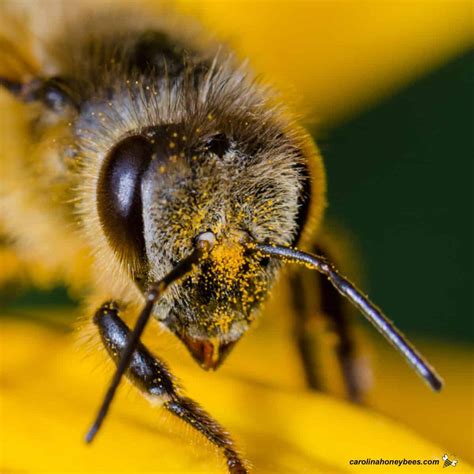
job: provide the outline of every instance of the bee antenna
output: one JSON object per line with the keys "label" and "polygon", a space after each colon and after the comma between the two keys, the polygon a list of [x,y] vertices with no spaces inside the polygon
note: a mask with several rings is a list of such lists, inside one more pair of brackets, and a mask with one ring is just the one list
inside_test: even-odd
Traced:
{"label": "bee antenna", "polygon": [[152,284],[145,295],[146,301],[134,328],[130,335],[126,345],[121,356],[114,375],[100,407],[94,422],[86,435],[85,439],[87,443],[91,443],[102,424],[107,414],[122,377],[129,367],[132,356],[138,345],[140,338],[151,315],[154,306],[159,299],[171,284],[179,280],[192,271],[194,265],[201,259],[203,255],[210,247],[208,243],[199,240],[196,244],[196,247],[190,255],[182,260],[161,280]]}
{"label": "bee antenna", "polygon": [[348,280],[339,273],[332,264],[325,257],[282,246],[269,244],[251,243],[249,249],[265,255],[275,257],[286,262],[302,264],[325,275],[340,294],[346,298],[367,318],[395,349],[399,351],[413,368],[427,383],[435,391],[440,391],[443,385],[443,381],[436,371],[384,314],[381,310]]}

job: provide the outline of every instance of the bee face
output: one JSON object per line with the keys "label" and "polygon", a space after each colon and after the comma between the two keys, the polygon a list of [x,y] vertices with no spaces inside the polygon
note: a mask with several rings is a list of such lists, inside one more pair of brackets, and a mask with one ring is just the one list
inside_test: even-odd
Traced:
{"label": "bee face", "polygon": [[156,317],[182,340],[204,368],[215,368],[234,344],[245,332],[274,280],[279,264],[247,254],[245,243],[252,239],[290,244],[297,231],[298,202],[303,179],[295,161],[295,149],[281,132],[270,145],[262,142],[258,135],[253,137],[251,125],[238,131],[229,129],[233,120],[207,117],[198,127],[194,118],[178,123],[151,126],[123,139],[112,148],[102,167],[98,190],[98,211],[104,231],[110,243],[125,260],[139,263],[134,265],[136,275],[140,274],[145,286],[161,278],[192,250],[196,237],[208,234],[215,240],[212,250],[192,275],[177,284],[156,308]]}

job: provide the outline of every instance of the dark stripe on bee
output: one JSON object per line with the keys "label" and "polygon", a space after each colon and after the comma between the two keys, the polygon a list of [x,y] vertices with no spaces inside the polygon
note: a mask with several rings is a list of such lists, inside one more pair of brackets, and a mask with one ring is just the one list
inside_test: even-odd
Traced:
{"label": "dark stripe on bee", "polygon": [[183,70],[183,59],[184,49],[163,32],[150,30],[143,33],[139,36],[130,54],[129,61],[130,66],[144,72],[153,67],[158,69],[158,71],[163,71],[166,69],[167,74],[172,76],[177,75]]}
{"label": "dark stripe on bee", "polygon": [[57,113],[62,112],[67,106],[72,107],[78,110],[79,106],[73,98],[70,92],[69,81],[66,79],[58,76],[45,79],[39,78],[24,83],[7,79],[8,78],[0,77],[0,86],[5,88],[12,94],[17,97],[25,103],[34,102],[39,102],[49,109]]}
{"label": "dark stripe on bee", "polygon": [[153,71],[154,76],[162,77],[175,78],[186,72],[188,79],[196,80],[203,76],[209,71],[210,65],[208,61],[200,60],[197,52],[192,50],[187,46],[178,42],[163,31],[149,30],[142,33],[136,38],[126,58],[126,62],[130,70],[134,70],[143,73]]}

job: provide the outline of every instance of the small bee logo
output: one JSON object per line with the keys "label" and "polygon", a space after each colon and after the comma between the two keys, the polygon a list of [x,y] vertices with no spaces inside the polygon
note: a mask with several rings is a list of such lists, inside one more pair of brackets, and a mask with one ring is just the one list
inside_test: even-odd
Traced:
{"label": "small bee logo", "polygon": [[456,460],[451,460],[449,459],[447,454],[444,454],[442,458],[444,462],[443,467],[444,468],[451,466],[454,467],[457,465],[458,461]]}

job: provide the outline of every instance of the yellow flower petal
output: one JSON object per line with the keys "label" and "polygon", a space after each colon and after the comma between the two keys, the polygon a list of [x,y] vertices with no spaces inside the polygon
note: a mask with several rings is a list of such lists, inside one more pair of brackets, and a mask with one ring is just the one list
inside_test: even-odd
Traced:
{"label": "yellow flower petal", "polygon": [[[84,358],[84,350],[77,350],[73,335],[47,330],[31,324],[3,320],[0,326],[1,362],[1,451],[0,469],[4,472],[55,473],[70,472],[224,472],[223,463],[219,455],[190,430],[168,416],[158,408],[153,408],[133,391],[122,388],[102,431],[93,446],[85,446],[83,435],[97,407],[110,375],[94,356]],[[245,367],[239,367],[240,375],[235,375],[236,365],[221,374],[205,373],[179,358],[173,365],[175,371],[186,383],[191,394],[232,432],[254,466],[255,472],[287,473],[292,472],[330,473],[361,472],[363,467],[349,464],[349,459],[440,459],[444,450],[399,424],[366,409],[356,407],[328,396],[254,382],[244,379]],[[439,466],[428,467],[404,466],[403,472],[439,472]],[[269,366],[277,380],[280,371],[291,371],[294,366]],[[473,472],[462,458],[456,468],[457,473]],[[400,467],[385,466],[379,470],[385,473],[400,472]]]}
{"label": "yellow flower petal", "polygon": [[324,122],[339,120],[348,114],[390,92],[470,46],[473,38],[472,21],[472,2],[463,0],[409,1],[385,1],[381,0],[349,1],[265,1],[177,0],[183,10],[201,18],[211,31],[218,31],[221,37],[228,38],[244,58],[248,57],[259,73],[273,81],[297,101],[301,110],[318,114],[312,118]]}

